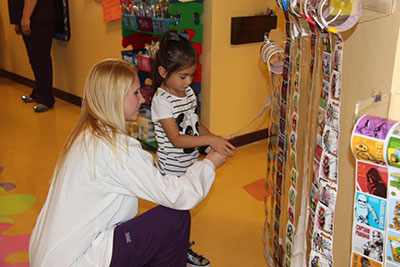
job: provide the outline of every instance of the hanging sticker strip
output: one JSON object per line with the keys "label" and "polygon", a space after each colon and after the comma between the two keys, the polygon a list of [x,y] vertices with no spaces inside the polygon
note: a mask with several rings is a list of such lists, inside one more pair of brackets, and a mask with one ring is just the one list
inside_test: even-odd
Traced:
{"label": "hanging sticker strip", "polygon": [[291,18],[293,30],[291,36],[291,41],[293,42],[291,62],[294,62],[294,78],[291,79],[291,90],[289,90],[289,94],[287,106],[288,118],[288,124],[289,124],[287,137],[289,150],[289,155],[288,166],[291,171],[289,175],[290,179],[290,185],[287,197],[287,203],[286,207],[288,216],[286,222],[286,234],[284,238],[285,247],[285,266],[291,266],[292,256],[295,251],[293,246],[295,229],[296,198],[297,196],[297,176],[298,172],[297,155],[297,145],[299,113],[298,106],[300,98],[301,70],[302,35],[303,31],[298,17],[292,15]]}
{"label": "hanging sticker strip", "polygon": [[284,51],[274,42],[269,41],[267,37],[265,37],[265,41],[261,48],[261,57],[268,68],[271,88],[272,104],[268,110],[269,132],[267,167],[266,182],[266,198],[265,202],[266,208],[266,219],[264,225],[264,251],[265,257],[270,265],[273,266],[274,260],[274,255],[277,253],[278,241],[275,237],[274,233],[275,221],[280,219],[281,212],[280,207],[275,203],[280,202],[276,188],[277,188],[275,176],[278,168],[277,163],[278,141],[278,127],[280,108],[280,86],[282,82],[282,78]]}

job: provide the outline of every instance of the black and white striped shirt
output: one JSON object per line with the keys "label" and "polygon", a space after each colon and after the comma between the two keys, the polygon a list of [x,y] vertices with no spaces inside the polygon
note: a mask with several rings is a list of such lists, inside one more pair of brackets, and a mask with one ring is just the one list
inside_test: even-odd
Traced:
{"label": "black and white striped shirt", "polygon": [[155,135],[158,146],[156,157],[156,165],[160,170],[162,174],[171,174],[179,176],[185,173],[188,167],[198,160],[199,153],[197,148],[177,148],[172,145],[160,123],[160,119],[174,118],[177,123],[180,135],[186,135],[199,136],[199,127],[197,111],[197,101],[196,96],[192,88],[188,87],[186,90],[186,97],[178,97],[171,94],[161,88],[158,89],[153,97],[151,106],[152,112],[152,120],[154,124]]}

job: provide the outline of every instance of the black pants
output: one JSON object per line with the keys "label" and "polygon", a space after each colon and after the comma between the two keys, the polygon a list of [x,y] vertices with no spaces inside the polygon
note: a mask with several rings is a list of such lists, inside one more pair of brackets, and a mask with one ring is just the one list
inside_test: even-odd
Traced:
{"label": "black pants", "polygon": [[53,76],[51,52],[52,38],[55,28],[55,21],[43,24],[31,23],[31,34],[28,36],[23,36],[23,38],[35,79],[35,86],[30,96],[36,100],[36,101],[49,107],[53,107],[55,100],[53,94]]}

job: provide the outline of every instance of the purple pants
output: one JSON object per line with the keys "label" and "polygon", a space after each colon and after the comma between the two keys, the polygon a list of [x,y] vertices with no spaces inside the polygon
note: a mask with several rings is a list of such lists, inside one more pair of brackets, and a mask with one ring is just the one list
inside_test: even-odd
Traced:
{"label": "purple pants", "polygon": [[112,258],[110,267],[140,267],[144,266],[181,267],[185,267],[187,255],[190,232],[190,227],[191,219],[189,211],[185,211],[175,210],[161,206],[158,206],[116,227],[114,231],[114,241]]}

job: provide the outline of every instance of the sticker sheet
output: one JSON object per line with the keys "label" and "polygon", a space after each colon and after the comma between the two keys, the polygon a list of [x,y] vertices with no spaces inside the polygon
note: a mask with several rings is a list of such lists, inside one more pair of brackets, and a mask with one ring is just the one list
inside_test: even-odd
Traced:
{"label": "sticker sheet", "polygon": [[379,266],[400,266],[400,193],[399,189],[400,167],[398,153],[400,149],[400,127],[398,122],[391,120],[370,115],[363,115],[357,122],[353,130],[351,144],[352,151],[356,161],[356,170],[355,179],[356,189],[354,201],[354,214],[352,244],[352,266]]}

